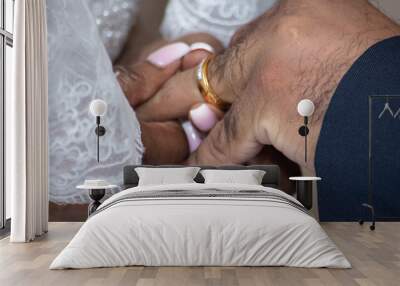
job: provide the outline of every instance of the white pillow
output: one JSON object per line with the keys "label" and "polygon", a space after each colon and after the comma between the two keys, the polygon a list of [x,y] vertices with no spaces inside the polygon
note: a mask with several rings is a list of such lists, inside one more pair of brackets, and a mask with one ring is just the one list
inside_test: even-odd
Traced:
{"label": "white pillow", "polygon": [[223,170],[207,169],[200,172],[204,178],[206,183],[229,183],[240,184],[257,185],[261,185],[264,176],[266,172],[261,170]]}
{"label": "white pillow", "polygon": [[188,167],[166,168],[156,168],[138,167],[134,169],[137,173],[139,178],[138,186],[153,185],[174,184],[195,183],[194,179],[198,173],[200,169],[199,167]]}

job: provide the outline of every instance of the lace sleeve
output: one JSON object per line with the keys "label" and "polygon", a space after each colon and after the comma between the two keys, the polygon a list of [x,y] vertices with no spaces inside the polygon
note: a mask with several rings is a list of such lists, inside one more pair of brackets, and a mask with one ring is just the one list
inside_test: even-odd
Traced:
{"label": "lace sleeve", "polygon": [[[89,201],[86,192],[77,191],[75,186],[82,183],[85,178],[103,178],[114,184],[121,184],[123,166],[130,164],[140,164],[143,151],[140,129],[136,116],[122,92],[112,70],[112,64],[100,37],[95,19],[84,0],[53,0],[47,2],[49,62],[49,146],[50,166],[49,170],[50,196],[51,201],[66,203],[83,203]],[[108,104],[108,111],[103,121],[108,133],[101,139],[101,164],[96,163],[96,138],[94,132],[95,120],[88,112],[89,102],[95,98],[104,99]]]}
{"label": "lace sleeve", "polygon": [[86,0],[89,8],[95,19],[99,32],[101,38],[110,57],[114,61],[118,56],[123,48],[130,31],[130,30],[135,23],[139,7],[139,0]]}
{"label": "lace sleeve", "polygon": [[194,0],[190,1],[184,0],[170,0],[165,13],[161,28],[162,35],[167,39],[175,39],[181,36],[195,32],[206,32],[214,36],[227,46],[233,33],[241,26],[255,18],[273,6],[276,0],[221,0],[217,1],[213,0]]}

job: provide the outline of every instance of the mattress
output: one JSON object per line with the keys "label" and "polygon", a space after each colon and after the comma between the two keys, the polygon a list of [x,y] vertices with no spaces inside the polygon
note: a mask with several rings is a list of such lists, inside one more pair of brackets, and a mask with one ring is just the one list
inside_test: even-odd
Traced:
{"label": "mattress", "polygon": [[50,269],[109,267],[140,265],[149,266],[274,266],[350,268],[350,263],[327,235],[316,220],[308,214],[302,205],[294,198],[277,189],[262,186],[229,184],[204,184],[192,183],[188,184],[141,186],[128,189],[113,196],[104,202],[99,208],[84,224],[72,240],[50,265]]}

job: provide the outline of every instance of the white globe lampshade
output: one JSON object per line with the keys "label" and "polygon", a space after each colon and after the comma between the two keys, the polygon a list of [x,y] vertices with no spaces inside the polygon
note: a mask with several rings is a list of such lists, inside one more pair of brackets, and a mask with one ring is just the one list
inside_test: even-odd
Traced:
{"label": "white globe lampshade", "polygon": [[302,100],[298,103],[297,110],[300,115],[304,117],[308,117],[312,115],[314,113],[315,107],[312,101],[308,99],[303,99],[305,100]]}
{"label": "white globe lampshade", "polygon": [[104,101],[100,99],[94,99],[90,104],[90,113],[94,116],[103,116],[106,114],[107,110],[107,103]]}

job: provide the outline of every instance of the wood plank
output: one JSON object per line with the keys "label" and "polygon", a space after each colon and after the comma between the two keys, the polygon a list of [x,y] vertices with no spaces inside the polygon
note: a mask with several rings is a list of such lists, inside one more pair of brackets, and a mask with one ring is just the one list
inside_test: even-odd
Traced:
{"label": "wood plank", "polygon": [[356,223],[322,223],[323,227],[352,263],[353,268],[348,270],[338,269],[313,269],[277,267],[128,267],[74,270],[65,270],[51,271],[47,268],[51,262],[79,229],[82,223],[73,222],[71,223],[49,223],[49,233],[29,244],[10,244],[7,238],[0,241],[0,285],[58,285],[98,285],[179,286],[183,285],[206,286],[225,285],[234,286],[297,285],[313,286],[324,285],[359,285],[363,286],[398,285],[398,273],[400,273],[400,223],[390,222],[377,224],[376,232],[369,231],[368,226],[360,226]]}

